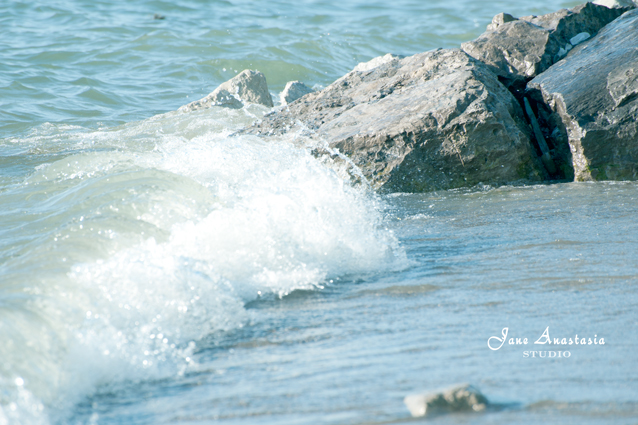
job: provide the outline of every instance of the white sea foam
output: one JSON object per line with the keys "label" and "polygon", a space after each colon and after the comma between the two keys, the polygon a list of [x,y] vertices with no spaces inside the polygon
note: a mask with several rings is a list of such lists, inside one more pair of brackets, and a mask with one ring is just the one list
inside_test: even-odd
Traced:
{"label": "white sea foam", "polygon": [[[378,199],[364,189],[356,189],[336,171],[290,140],[260,139],[253,136],[228,137],[230,129],[219,122],[243,123],[254,118],[254,111],[212,111],[181,116],[170,114],[114,130],[68,134],[69,141],[53,137],[31,141],[41,149],[58,150],[55,146],[65,143],[75,146],[75,152],[56,155],[54,161],[37,167],[24,182],[1,195],[16,205],[15,214],[25,213],[34,220],[22,231],[39,235],[19,243],[19,256],[3,264],[1,298],[0,338],[8,343],[0,347],[2,404],[0,423],[25,420],[46,423],[49,416],[57,417],[101,384],[122,380],[141,380],[178,374],[195,365],[192,354],[199,340],[212,332],[243,327],[250,319],[244,304],[260,297],[283,297],[296,289],[318,289],[335,277],[396,267],[403,257],[393,235],[383,227]],[[7,214],[3,219],[18,222],[20,218]]]}

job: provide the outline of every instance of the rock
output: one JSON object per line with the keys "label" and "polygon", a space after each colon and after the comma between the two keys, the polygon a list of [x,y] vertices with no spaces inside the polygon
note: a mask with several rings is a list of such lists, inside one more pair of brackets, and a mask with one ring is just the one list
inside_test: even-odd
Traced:
{"label": "rock", "polygon": [[471,385],[467,384],[463,384],[440,391],[421,395],[413,395],[405,397],[404,402],[408,408],[413,417],[419,417],[458,412],[477,412],[484,411],[489,404],[487,398],[477,389]]}
{"label": "rock", "polygon": [[528,83],[528,94],[548,110],[549,132],[567,141],[575,180],[638,180],[638,47],[638,10],[632,10],[608,25],[593,38],[575,47],[565,58]]}
{"label": "rock", "polygon": [[206,97],[181,107],[179,111],[192,111],[217,106],[236,108],[244,107],[244,103],[251,103],[260,104],[269,107],[273,107],[272,99],[270,95],[265,77],[261,72],[253,70],[244,70],[233,78],[223,83]]}
{"label": "rock", "polygon": [[300,98],[309,93],[312,93],[314,90],[306,86],[303,82],[297,81],[292,81],[287,83],[284,89],[280,95],[281,102],[284,106]]}
{"label": "rock", "polygon": [[501,13],[496,15],[493,17],[491,24],[488,24],[487,29],[487,31],[492,31],[496,30],[499,26],[505,23],[510,22],[517,20],[518,19],[509,14],[505,13]]}
{"label": "rock", "polygon": [[560,49],[559,45],[554,38],[550,37],[550,31],[523,20],[516,20],[498,26],[495,30],[485,33],[474,41],[463,43],[460,47],[471,56],[489,65],[492,71],[502,78],[516,82],[528,80],[549,67],[553,62],[553,57]]}
{"label": "rock", "polygon": [[521,107],[513,96],[485,66],[460,50],[438,50],[400,59],[395,57],[365,71],[352,71],[321,91],[309,94],[285,109],[271,114],[247,132],[259,134],[280,134],[302,126],[313,139],[326,141],[330,149],[336,148],[358,166],[373,187],[394,191],[418,192],[472,186],[481,183],[499,185],[514,182],[539,182],[546,175],[529,138],[530,130],[524,119]]}
{"label": "rock", "polygon": [[627,7],[631,8],[635,7],[635,3],[631,0],[597,0],[592,3],[599,5],[605,6],[609,8],[623,8]]}
{"label": "rock", "polygon": [[[473,57],[486,63],[510,87],[522,84],[544,71],[564,56],[573,46],[572,40],[577,43],[582,41],[585,33],[591,36],[629,9],[614,9],[590,3],[586,3],[568,10],[564,9],[547,15],[522,17],[518,20],[500,23],[499,14],[493,19],[492,30],[485,33],[475,40],[462,44],[462,49]],[[495,19],[499,25],[494,25]]]}

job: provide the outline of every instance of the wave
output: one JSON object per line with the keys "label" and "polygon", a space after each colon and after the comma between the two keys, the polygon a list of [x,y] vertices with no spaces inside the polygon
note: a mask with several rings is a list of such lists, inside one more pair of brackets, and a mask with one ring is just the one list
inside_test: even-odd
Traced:
{"label": "wave", "polygon": [[200,340],[211,333],[244,327],[248,320],[245,304],[263,297],[283,297],[295,290],[320,288],[343,276],[400,267],[406,259],[393,234],[384,227],[382,201],[364,187],[353,185],[341,168],[312,155],[300,137],[262,139],[252,136],[229,136],[233,131],[263,114],[264,110],[252,106],[235,112],[216,108],[189,114],[171,113],[113,129],[93,130],[42,128],[27,138],[10,142],[24,148],[13,160],[42,157],[30,171],[15,175],[0,191],[0,202],[9,207],[0,216],[3,228],[0,249],[0,358],[4,359],[0,374],[0,422],[48,423],[66,415],[69,409],[98,386],[120,380],[142,380],[180,374],[196,366],[192,354]]}

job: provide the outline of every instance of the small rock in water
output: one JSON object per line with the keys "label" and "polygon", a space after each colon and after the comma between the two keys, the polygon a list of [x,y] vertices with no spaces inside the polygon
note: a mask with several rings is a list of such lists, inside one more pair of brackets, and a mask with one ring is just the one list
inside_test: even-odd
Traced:
{"label": "small rock in water", "polygon": [[306,86],[303,82],[297,81],[291,81],[286,84],[284,89],[280,95],[281,103],[284,105],[291,103],[309,93],[312,93],[314,90]]}
{"label": "small rock in water", "polygon": [[239,108],[243,107],[243,103],[251,103],[260,104],[269,107],[273,107],[273,103],[268,88],[265,76],[261,72],[254,70],[244,70],[240,74],[225,82],[204,98],[181,107],[179,111],[191,111],[208,108],[214,106],[218,106],[234,108]]}
{"label": "small rock in water", "polygon": [[479,412],[485,410],[489,403],[486,397],[477,389],[471,385],[467,384],[454,386],[447,389],[431,393],[416,395],[412,395],[405,397],[404,402],[408,408],[413,417],[420,417],[441,414],[459,412]]}

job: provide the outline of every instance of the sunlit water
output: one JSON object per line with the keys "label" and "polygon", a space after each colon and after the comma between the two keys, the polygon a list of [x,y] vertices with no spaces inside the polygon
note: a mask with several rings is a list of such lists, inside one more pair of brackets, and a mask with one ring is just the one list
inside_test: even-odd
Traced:
{"label": "sunlit water", "polygon": [[[439,47],[454,47],[479,35],[494,14],[505,11],[519,16],[546,13],[578,2],[480,2],[458,1],[338,2],[158,1],[124,2],[62,1],[1,3],[0,7],[0,251],[0,424],[24,424],[393,423],[412,422],[402,400],[406,395],[470,381],[500,407],[478,415],[445,415],[431,419],[431,423],[635,423],[638,419],[637,312],[638,254],[638,184],[629,182],[564,184],[527,187],[488,187],[435,193],[379,195],[349,180],[355,170],[311,155],[311,147],[318,142],[293,134],[278,139],[231,135],[269,111],[255,104],[238,111],[217,108],[189,113],[175,112],[180,106],[201,97],[246,67],[264,71],[275,100],[287,81],[299,79],[316,88],[326,86],[360,62],[388,52],[407,55]],[[548,326],[551,339],[587,338],[605,344],[539,345]],[[500,350],[489,349],[506,327],[509,335]],[[509,345],[510,338],[528,339],[528,344]]]}

